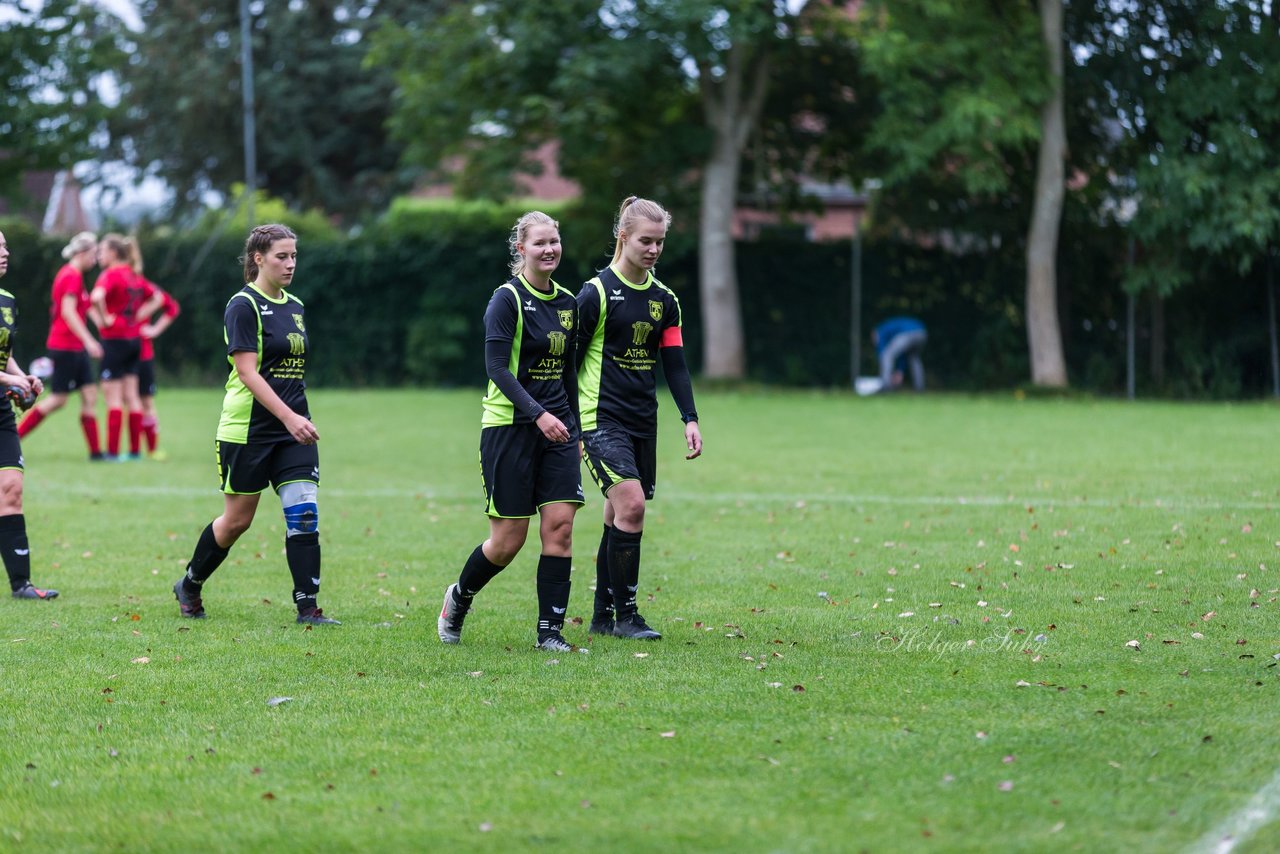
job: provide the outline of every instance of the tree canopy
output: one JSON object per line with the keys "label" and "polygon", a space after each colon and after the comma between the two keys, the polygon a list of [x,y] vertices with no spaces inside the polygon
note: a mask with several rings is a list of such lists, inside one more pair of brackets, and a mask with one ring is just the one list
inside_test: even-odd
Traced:
{"label": "tree canopy", "polygon": [[1097,4],[1080,8],[1072,36],[1079,48],[1081,79],[1088,85],[1095,136],[1102,141],[1114,210],[1121,211],[1144,248],[1131,283],[1135,288],[1152,287],[1166,294],[1194,277],[1204,256],[1230,256],[1244,274],[1280,240],[1280,156],[1274,142],[1280,135],[1280,12],[1278,4],[1252,0],[1205,4],[1194,0],[1158,0],[1154,2]]}
{"label": "tree canopy", "polygon": [[28,170],[66,168],[96,154],[96,136],[111,108],[105,98],[105,79],[121,63],[124,26],[114,17],[92,5],[65,0],[46,0],[38,15],[24,0],[19,0],[0,29],[0,179],[0,196],[17,194],[21,175]]}
{"label": "tree canopy", "polygon": [[[370,0],[295,0],[251,4],[258,176],[255,183],[298,209],[316,208],[349,217],[381,209],[410,183],[400,167],[401,146],[389,139],[385,127],[393,85],[388,75],[365,65],[368,32],[380,18],[413,13],[427,4]],[[225,191],[235,182],[244,180],[240,23],[235,3],[211,3],[206,0],[141,0],[138,5],[146,29],[136,34],[128,64],[120,73],[122,109],[110,120],[111,153],[172,185],[183,202],[198,202],[205,191]]]}

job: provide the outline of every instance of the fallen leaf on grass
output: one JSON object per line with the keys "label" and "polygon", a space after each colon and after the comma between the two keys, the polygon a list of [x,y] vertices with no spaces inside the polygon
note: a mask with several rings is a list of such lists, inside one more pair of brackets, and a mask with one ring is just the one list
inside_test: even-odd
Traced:
{"label": "fallen leaf on grass", "polygon": [[275,800],[276,796],[271,792],[267,792],[262,795],[262,799],[270,801],[271,800]]}
{"label": "fallen leaf on grass", "polygon": [[1137,639],[1128,641],[1125,645],[1127,647],[1136,650],[1140,650],[1140,643]]}
{"label": "fallen leaf on grass", "polygon": [[276,696],[278,697],[273,697],[267,700],[266,703],[269,707],[274,707],[290,701],[294,698],[286,696]]}
{"label": "fallen leaf on grass", "polygon": [[150,662],[150,658],[146,656],[131,659],[131,663],[140,664],[146,664]]}

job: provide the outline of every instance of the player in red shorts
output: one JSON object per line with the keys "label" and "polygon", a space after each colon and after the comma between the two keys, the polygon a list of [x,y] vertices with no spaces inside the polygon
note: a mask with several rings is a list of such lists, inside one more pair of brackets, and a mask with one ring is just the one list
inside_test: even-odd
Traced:
{"label": "player in red shorts", "polygon": [[49,387],[50,394],[29,410],[18,426],[18,436],[23,439],[49,415],[64,406],[72,391],[79,391],[81,399],[80,423],[92,461],[102,459],[96,415],[97,386],[94,380],[91,359],[100,359],[104,351],[85,323],[91,306],[89,296],[84,286],[84,274],[95,265],[98,240],[92,232],[80,232],[60,252],[67,262],[54,277],[50,309],[50,327],[46,343],[49,358],[54,365]]}
{"label": "player in red shorts", "polygon": [[138,375],[139,391],[142,407],[141,427],[148,455],[153,459],[160,461],[166,458],[165,451],[157,449],[158,435],[158,421],[155,403],[156,389],[153,340],[165,331],[181,312],[180,304],[173,296],[156,284],[144,279],[151,292],[161,298],[160,315],[154,322],[145,322],[140,329],[141,339],[141,349]]}
{"label": "player in red shorts", "polygon": [[[116,460],[140,458],[142,412],[138,384],[138,365],[141,353],[140,318],[148,316],[158,308],[161,302],[158,297],[146,298],[144,280],[134,268],[142,266],[133,241],[119,234],[106,234],[99,243],[98,258],[102,270],[90,295],[93,308],[97,310],[104,324],[100,329],[104,353],[99,374],[108,411],[107,456]],[[129,454],[127,458],[120,455],[121,433],[126,408],[129,413]]]}

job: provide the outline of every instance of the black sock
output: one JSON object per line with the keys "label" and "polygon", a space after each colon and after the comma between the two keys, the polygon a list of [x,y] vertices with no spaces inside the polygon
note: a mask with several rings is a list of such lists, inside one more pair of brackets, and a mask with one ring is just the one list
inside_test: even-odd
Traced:
{"label": "black sock", "polygon": [[614,603],[609,574],[608,549],[612,526],[604,525],[596,559],[596,587],[594,597],[594,617],[612,617]]}
{"label": "black sock", "polygon": [[218,546],[211,522],[201,533],[182,583],[185,591],[192,594],[199,594],[203,584],[221,564],[229,553],[229,549],[224,549]]}
{"label": "black sock", "polygon": [[457,596],[468,601],[505,568],[495,565],[484,555],[482,545],[475,548],[468,558],[461,572],[457,585]]}
{"label": "black sock", "polygon": [[540,556],[537,569],[536,584],[539,607],[538,636],[540,640],[551,634],[558,634],[562,629],[570,593],[571,557],[548,556],[544,554]]}
{"label": "black sock", "polygon": [[318,532],[286,536],[285,542],[287,563],[293,579],[294,590],[293,595],[299,613],[304,613],[316,608],[320,580],[321,558],[321,549]]}
{"label": "black sock", "polygon": [[635,614],[637,610],[636,595],[638,584],[642,531],[634,532],[627,532],[615,527],[610,535],[608,550],[608,563],[611,586],[614,592],[614,598],[617,620],[621,621]]}
{"label": "black sock", "polygon": [[0,553],[10,581],[11,590],[16,591],[30,584],[30,563],[29,548],[25,525],[25,518],[22,513],[0,517]]}

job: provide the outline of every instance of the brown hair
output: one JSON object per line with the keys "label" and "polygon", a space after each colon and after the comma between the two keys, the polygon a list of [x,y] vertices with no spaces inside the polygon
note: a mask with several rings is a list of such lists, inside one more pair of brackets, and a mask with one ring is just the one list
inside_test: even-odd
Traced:
{"label": "brown hair", "polygon": [[530,228],[536,225],[549,225],[559,230],[559,223],[548,215],[540,211],[531,211],[522,215],[517,221],[512,229],[508,242],[511,258],[510,268],[512,275],[519,275],[523,269],[525,260],[518,250],[518,244],[523,243],[527,238]]}
{"label": "brown hair", "polygon": [[132,266],[133,260],[132,244],[129,238],[117,233],[109,233],[102,236],[101,243],[110,248],[120,262],[127,263]]}
{"label": "brown hair", "polygon": [[629,195],[621,204],[613,232],[616,242],[613,263],[619,261],[622,255],[624,235],[630,233],[639,220],[648,220],[652,222],[662,223],[666,227],[670,227],[671,215],[658,202]]}
{"label": "brown hair", "polygon": [[254,258],[255,253],[266,254],[275,241],[287,239],[297,239],[297,235],[286,226],[279,224],[265,224],[254,227],[249,234],[245,244],[243,256],[239,259],[243,263],[244,281],[248,283],[256,280],[259,268]]}

